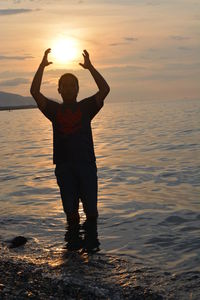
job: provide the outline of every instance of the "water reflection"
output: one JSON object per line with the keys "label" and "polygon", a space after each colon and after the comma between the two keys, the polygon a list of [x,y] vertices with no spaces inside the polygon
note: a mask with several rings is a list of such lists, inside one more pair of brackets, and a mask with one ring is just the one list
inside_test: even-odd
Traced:
{"label": "water reflection", "polygon": [[65,246],[66,250],[71,251],[75,251],[79,250],[83,253],[95,253],[99,251],[100,251],[100,242],[98,238],[97,220],[96,218],[94,219],[88,219],[82,224],[69,222],[66,226],[65,239]]}

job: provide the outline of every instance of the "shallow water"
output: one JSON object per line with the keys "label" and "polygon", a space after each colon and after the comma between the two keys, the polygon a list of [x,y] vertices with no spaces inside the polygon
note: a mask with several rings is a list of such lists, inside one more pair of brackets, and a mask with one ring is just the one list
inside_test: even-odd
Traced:
{"label": "shallow water", "polygon": [[[142,263],[149,266],[160,267],[165,270],[177,273],[200,271],[200,129],[200,101],[177,101],[161,102],[157,101],[143,102],[138,101],[122,103],[107,103],[93,122],[93,133],[97,159],[99,183],[99,210],[100,216],[98,229],[102,252],[129,257],[133,262]],[[54,175],[54,167],[52,163],[52,131],[50,122],[36,109],[29,110],[9,111],[0,112],[0,142],[1,167],[0,172],[0,188],[1,192],[0,201],[1,208],[0,217],[0,237],[3,241],[17,235],[23,235],[36,241],[39,246],[55,249],[62,248],[65,231],[65,219],[60,200],[59,192]],[[81,217],[85,217],[81,208]]]}

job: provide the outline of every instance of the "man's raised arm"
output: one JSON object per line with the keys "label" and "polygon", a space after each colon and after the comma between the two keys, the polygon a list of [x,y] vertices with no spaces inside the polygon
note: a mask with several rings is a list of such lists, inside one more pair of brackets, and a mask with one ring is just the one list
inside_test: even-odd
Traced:
{"label": "man's raised arm", "polygon": [[45,51],[45,52],[41,63],[33,79],[30,91],[31,94],[35,100],[40,110],[44,110],[46,106],[47,102],[47,99],[40,91],[41,84],[44,70],[45,67],[51,64],[52,64],[52,62],[48,62],[48,54],[49,54],[51,50],[50,48]]}
{"label": "man's raised arm", "polygon": [[91,62],[89,57],[89,53],[85,50],[83,52],[84,61],[83,65],[81,62],[80,64],[82,67],[89,70],[95,81],[99,90],[97,94],[96,95],[96,102],[98,107],[101,107],[103,103],[103,101],[108,94],[110,90],[110,87],[102,76],[94,67]]}

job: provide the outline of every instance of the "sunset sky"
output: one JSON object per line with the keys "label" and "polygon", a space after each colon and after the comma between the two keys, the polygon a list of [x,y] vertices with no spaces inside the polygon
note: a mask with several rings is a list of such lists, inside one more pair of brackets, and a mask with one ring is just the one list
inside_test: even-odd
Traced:
{"label": "sunset sky", "polygon": [[32,78],[42,58],[44,50],[55,45],[59,39],[73,40],[77,53],[74,60],[59,64],[50,54],[49,59],[55,62],[45,70],[42,92],[48,97],[60,99],[57,90],[57,80],[64,72],[72,72],[79,78],[80,84],[79,99],[90,95],[96,91],[95,85],[88,71],[81,68],[77,63],[82,62],[82,50],[87,49],[95,66],[107,80],[111,88],[111,92],[109,97],[111,101],[146,100],[200,99],[200,0],[85,0],[81,1],[71,0],[9,0],[0,2],[0,31],[1,37],[0,60],[0,91],[15,93],[28,96]]}

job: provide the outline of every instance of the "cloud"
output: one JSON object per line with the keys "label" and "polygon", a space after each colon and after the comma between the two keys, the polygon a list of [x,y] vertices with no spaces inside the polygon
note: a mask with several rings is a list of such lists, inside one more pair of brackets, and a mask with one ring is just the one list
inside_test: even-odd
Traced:
{"label": "cloud", "polygon": [[27,71],[29,72],[21,70],[19,71],[20,70],[15,71],[15,70],[10,71],[6,70],[7,71],[0,72],[0,79],[5,80],[5,79],[16,78],[32,78],[34,74],[34,71]]}
{"label": "cloud", "polygon": [[19,56],[14,56],[0,55],[0,60],[22,60],[31,59],[34,57],[29,55]]}
{"label": "cloud", "polygon": [[124,45],[126,43],[113,43],[109,44],[109,46],[115,46]]}
{"label": "cloud", "polygon": [[187,47],[181,46],[177,48],[180,50],[185,51],[192,51],[194,49]]}
{"label": "cloud", "polygon": [[13,15],[17,14],[28,13],[34,11],[31,9],[0,9],[0,16],[9,15]]}
{"label": "cloud", "polygon": [[130,42],[137,41],[138,39],[139,38],[129,37],[124,37],[124,40]]}
{"label": "cloud", "polygon": [[[97,4],[102,3],[106,4],[110,5],[108,4],[115,5],[131,5],[133,4],[133,0],[122,0],[124,1],[118,0],[94,0],[90,1],[87,2],[91,2]],[[135,2],[140,1],[138,0]]]}
{"label": "cloud", "polygon": [[195,20],[199,21],[200,19],[200,15],[195,15],[193,18],[193,20]]}
{"label": "cloud", "polygon": [[150,1],[146,3],[146,5],[153,6],[161,5],[160,1]]}
{"label": "cloud", "polygon": [[[24,2],[31,3],[40,3],[50,5],[48,4],[55,3],[55,0],[12,0],[11,2],[14,4],[20,4]],[[82,0],[68,0],[67,3],[68,4],[81,4],[85,2]],[[60,3],[66,4],[66,0],[59,0]],[[7,0],[8,2],[10,1],[8,0]]]}
{"label": "cloud", "polygon": [[181,63],[183,62],[179,63],[170,63],[165,65],[165,69],[168,70],[176,70],[188,72],[189,71],[193,71],[195,72],[200,70],[200,61],[196,61],[195,63]]}
{"label": "cloud", "polygon": [[189,40],[191,38],[186,36],[174,35],[176,36],[170,36],[170,38],[174,40],[179,41]]}
{"label": "cloud", "polygon": [[30,80],[29,80],[25,78],[15,78],[13,79],[12,79],[0,81],[0,86],[13,86],[11,87],[15,86],[19,86],[18,85],[30,83]]}
{"label": "cloud", "polygon": [[111,46],[115,46],[126,45],[135,41],[138,41],[138,38],[130,37],[124,37],[122,42],[118,42],[109,44]]}

